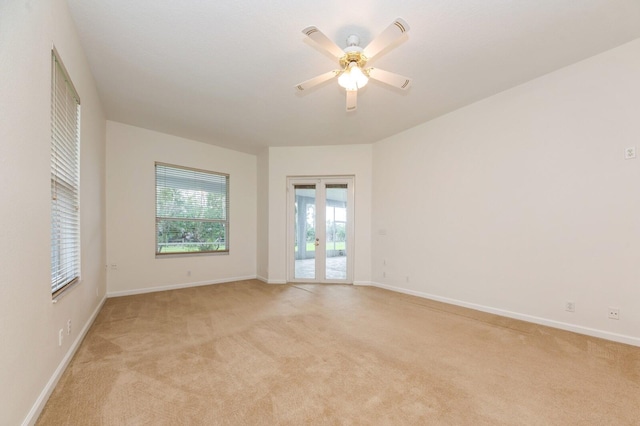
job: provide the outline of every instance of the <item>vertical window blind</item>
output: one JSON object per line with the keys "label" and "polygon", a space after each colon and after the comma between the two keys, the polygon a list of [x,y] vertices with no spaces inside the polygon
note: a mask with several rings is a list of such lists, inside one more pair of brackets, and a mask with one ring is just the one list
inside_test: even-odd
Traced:
{"label": "vertical window blind", "polygon": [[156,162],[156,255],[223,252],[229,252],[229,175]]}
{"label": "vertical window blind", "polygon": [[79,160],[80,138],[80,99],[55,49],[52,52],[51,136],[51,290],[54,297],[79,279],[80,273],[79,196]]}

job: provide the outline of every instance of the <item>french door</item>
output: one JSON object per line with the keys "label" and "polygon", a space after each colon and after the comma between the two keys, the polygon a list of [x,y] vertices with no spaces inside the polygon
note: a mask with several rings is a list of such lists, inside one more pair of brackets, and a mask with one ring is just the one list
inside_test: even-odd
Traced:
{"label": "french door", "polygon": [[287,181],[288,203],[288,281],[297,282],[353,283],[353,212],[354,186],[353,177],[325,177],[299,178],[289,177]]}

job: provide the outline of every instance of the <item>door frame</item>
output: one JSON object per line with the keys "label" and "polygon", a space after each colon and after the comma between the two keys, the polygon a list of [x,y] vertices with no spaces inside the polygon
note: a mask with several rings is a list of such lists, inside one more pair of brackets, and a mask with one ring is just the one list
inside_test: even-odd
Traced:
{"label": "door frame", "polygon": [[[287,282],[354,284],[353,280],[355,245],[355,216],[354,212],[355,196],[355,175],[328,175],[326,176],[287,176],[287,204],[286,208],[287,214],[286,250],[287,254]],[[294,185],[304,185],[311,184],[316,185],[316,236],[322,243],[322,256],[316,256],[316,279],[295,279],[295,240],[296,236],[294,231],[295,217],[295,196]],[[326,213],[325,192],[319,198],[320,190],[324,191],[325,184],[347,184],[347,214],[346,237],[346,249],[347,263],[346,280],[334,280],[326,279]],[[321,224],[320,219],[324,219]]]}

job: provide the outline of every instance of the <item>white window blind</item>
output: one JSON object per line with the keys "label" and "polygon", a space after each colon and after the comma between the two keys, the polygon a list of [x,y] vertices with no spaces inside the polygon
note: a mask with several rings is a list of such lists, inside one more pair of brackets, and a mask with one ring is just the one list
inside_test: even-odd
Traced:
{"label": "white window blind", "polygon": [[55,49],[52,49],[52,59],[51,150],[51,290],[54,297],[79,279],[80,271],[79,204],[79,159],[80,137],[80,99]]}
{"label": "white window blind", "polygon": [[223,252],[229,252],[229,175],[156,162],[156,255]]}

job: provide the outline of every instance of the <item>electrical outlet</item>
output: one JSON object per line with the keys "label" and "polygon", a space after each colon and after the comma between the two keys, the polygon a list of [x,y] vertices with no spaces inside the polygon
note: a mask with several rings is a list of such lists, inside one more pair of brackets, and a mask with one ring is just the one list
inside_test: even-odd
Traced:
{"label": "electrical outlet", "polygon": [[58,336],[59,338],[59,346],[63,345],[62,344],[63,338],[63,329],[60,329],[59,332]]}
{"label": "electrical outlet", "polygon": [[382,277],[385,278],[386,278],[386,273],[384,270],[382,273]]}
{"label": "electrical outlet", "polygon": [[635,146],[633,147],[627,147],[625,150],[625,159],[635,159],[636,157],[636,150]]}
{"label": "electrical outlet", "polygon": [[619,320],[620,318],[620,310],[619,308],[609,307],[608,310],[608,318],[616,320]]}
{"label": "electrical outlet", "polygon": [[67,335],[70,335],[71,333],[71,319],[68,319],[67,324]]}
{"label": "electrical outlet", "polygon": [[191,276],[191,270],[188,270],[187,272],[187,276]]}
{"label": "electrical outlet", "polygon": [[568,312],[575,312],[575,303],[571,301],[567,301],[565,304],[565,310]]}

